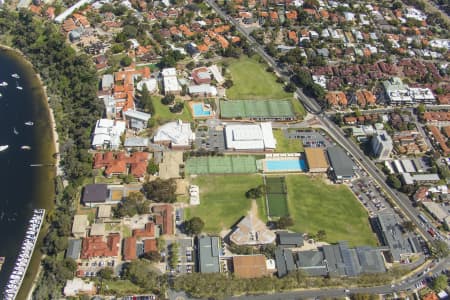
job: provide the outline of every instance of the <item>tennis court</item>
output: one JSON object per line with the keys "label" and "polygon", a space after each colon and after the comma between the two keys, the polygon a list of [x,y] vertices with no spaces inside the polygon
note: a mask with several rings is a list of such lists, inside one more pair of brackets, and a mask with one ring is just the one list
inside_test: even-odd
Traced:
{"label": "tennis court", "polygon": [[234,156],[228,155],[226,156],[202,157],[193,157],[189,158],[186,162],[186,174],[220,174],[243,173],[257,173],[256,160],[254,156]]}
{"label": "tennis court", "polygon": [[231,101],[220,101],[220,110],[222,118],[235,118],[258,119],[267,119],[290,120],[295,119],[296,117],[290,100],[233,100]]}
{"label": "tennis court", "polygon": [[285,181],[285,177],[266,177],[266,190],[268,209],[268,215],[271,217],[279,217],[289,215],[289,212],[287,204],[287,190]]}

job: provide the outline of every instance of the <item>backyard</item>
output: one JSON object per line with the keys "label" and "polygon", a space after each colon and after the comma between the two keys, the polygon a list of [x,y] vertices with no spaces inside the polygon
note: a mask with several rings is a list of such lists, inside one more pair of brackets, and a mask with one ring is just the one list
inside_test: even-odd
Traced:
{"label": "backyard", "polygon": [[[245,216],[251,207],[251,201],[244,196],[249,189],[257,187],[263,183],[262,177],[258,175],[218,175],[214,176],[210,175],[202,176],[198,176],[192,179],[192,184],[198,185],[200,190],[200,205],[186,209],[186,218],[190,218],[194,216],[200,217],[205,223],[204,231],[210,233],[218,233],[225,228],[229,228],[238,221],[241,217]],[[259,215],[265,220],[267,219],[264,208],[259,204],[263,201],[258,200],[258,207]]]}
{"label": "backyard", "polygon": [[367,213],[349,189],[343,185],[329,185],[320,178],[313,178],[301,175],[290,175],[286,177],[288,192],[288,205],[290,214],[296,224],[291,229],[297,232],[316,234],[320,230],[326,231],[326,242],[334,243],[343,240],[348,240],[351,246],[368,245],[377,246],[377,239],[370,226]]}
{"label": "backyard", "polygon": [[302,143],[300,139],[291,139],[287,138],[283,130],[278,129],[274,129],[273,132],[275,138],[277,142],[275,152],[280,153],[293,153],[302,152],[304,151]]}
{"label": "backyard", "polygon": [[243,57],[237,60],[232,60],[228,68],[231,73],[231,77],[234,83],[232,87],[226,91],[227,97],[233,100],[265,100],[272,99],[276,100],[283,99],[292,99],[292,93],[285,92],[283,84],[276,82],[276,75],[265,70],[267,66],[266,64],[260,63],[255,59],[246,57]]}

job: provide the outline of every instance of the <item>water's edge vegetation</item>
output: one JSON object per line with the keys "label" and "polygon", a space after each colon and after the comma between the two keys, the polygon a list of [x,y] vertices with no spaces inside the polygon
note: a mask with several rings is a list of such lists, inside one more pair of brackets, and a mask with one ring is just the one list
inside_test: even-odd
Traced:
{"label": "water's edge vegetation", "polygon": [[[0,14],[0,43],[19,50],[33,66],[46,86],[50,106],[53,110],[59,138],[60,147],[61,165],[64,170],[64,176],[57,177],[55,181],[56,192],[54,209],[48,212],[47,217],[48,228],[43,241],[41,250],[45,257],[42,263],[43,268],[39,276],[33,297],[35,299],[56,299],[60,296],[62,288],[66,280],[72,278],[76,269],[76,261],[69,259],[61,259],[67,247],[70,233],[72,216],[74,215],[77,194],[83,182],[92,175],[91,170],[92,159],[88,152],[90,141],[91,127],[102,114],[103,104],[96,99],[97,81],[97,74],[92,62],[87,55],[79,55],[66,43],[65,38],[52,23],[39,20],[33,17],[31,12],[22,10],[18,12],[3,10]],[[22,290],[20,296],[25,298],[29,291]],[[63,179],[68,181],[66,187],[62,184]]]}

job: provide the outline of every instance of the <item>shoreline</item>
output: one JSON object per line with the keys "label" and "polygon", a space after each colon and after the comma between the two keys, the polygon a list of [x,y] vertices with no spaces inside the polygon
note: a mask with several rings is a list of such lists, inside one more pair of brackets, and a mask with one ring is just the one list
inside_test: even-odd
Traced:
{"label": "shoreline", "polygon": [[[52,156],[55,160],[55,176],[59,176],[62,175],[62,170],[60,166],[59,141],[53,109],[51,107],[49,103],[49,98],[47,92],[47,88],[42,80],[40,75],[28,58],[20,50],[6,45],[0,44],[0,50],[10,51],[16,54],[30,67],[31,67],[35,74],[35,78],[37,79],[38,83],[42,88],[44,98],[44,102],[46,107],[48,111],[49,119],[52,133],[53,147],[54,153]],[[39,265],[37,270],[30,272],[30,268],[27,269],[27,273],[29,272],[34,275],[31,281],[32,283],[29,290],[24,292],[26,299],[31,299],[35,288],[42,270],[42,266],[41,263],[45,255],[41,253],[39,257]],[[34,249],[32,256],[38,253],[39,249]],[[29,263],[31,264],[32,257]],[[41,230],[40,234],[41,236],[42,232]],[[19,289],[18,293],[19,295],[20,291]],[[22,286],[20,289],[24,288]]]}
{"label": "shoreline", "polygon": [[49,113],[51,128],[52,126],[52,131],[53,143],[56,156],[55,158],[56,176],[62,175],[62,171],[60,168],[59,140],[53,110],[49,103],[49,98],[47,92],[47,87],[42,80],[39,72],[35,69],[33,65],[26,56],[19,50],[6,45],[0,44],[0,49],[14,52],[20,56],[34,71],[37,79],[44,92],[45,103]]}

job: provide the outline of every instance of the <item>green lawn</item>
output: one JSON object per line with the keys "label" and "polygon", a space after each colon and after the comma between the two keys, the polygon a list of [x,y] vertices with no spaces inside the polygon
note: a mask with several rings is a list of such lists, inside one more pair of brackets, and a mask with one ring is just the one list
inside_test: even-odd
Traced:
{"label": "green lawn", "polygon": [[[251,207],[251,201],[245,197],[245,192],[252,188],[259,186],[263,183],[262,177],[258,175],[232,175],[210,175],[198,176],[193,179],[192,183],[199,186],[200,192],[200,205],[186,209],[187,219],[198,215],[205,223],[204,231],[210,233],[218,233],[224,228],[229,228],[238,221],[241,217],[245,216]],[[259,205],[262,201],[258,201],[259,215],[267,219],[264,208]]]}
{"label": "green lawn", "polygon": [[291,101],[293,109],[294,109],[294,113],[296,114],[297,118],[301,119],[305,117],[307,113],[303,105],[299,100],[294,97]]}
{"label": "green lawn", "polygon": [[288,203],[289,211],[295,223],[292,229],[297,232],[310,233],[316,234],[318,230],[325,230],[327,235],[326,241],[333,243],[343,240],[347,240],[352,246],[363,245],[377,245],[377,239],[371,229],[368,219],[368,214],[357,200],[351,191],[345,185],[327,185],[322,179],[312,178],[302,175],[288,175],[286,178],[288,190]]}
{"label": "green lawn", "polygon": [[[169,107],[161,103],[161,98],[159,97],[152,97],[155,110],[154,118],[155,116],[155,118],[160,124],[175,120],[180,119],[187,122],[192,122],[193,120],[187,103],[186,102],[182,113],[180,114],[175,114],[171,112],[170,113]],[[174,101],[178,101],[177,99]]]}
{"label": "green lawn", "polygon": [[234,85],[226,91],[226,94],[229,99],[240,100],[260,100],[264,99],[266,100],[271,99],[275,100],[282,99],[292,99],[292,93],[285,92],[283,84],[276,82],[276,75],[266,71],[267,65],[258,62],[254,59],[242,56],[244,57],[237,60],[232,60],[229,69]]}
{"label": "green lawn", "polygon": [[143,292],[143,290],[138,286],[132,283],[131,281],[127,280],[104,280],[103,282],[103,286],[102,291],[106,294],[118,296],[121,296],[129,294],[138,294]]}
{"label": "green lawn", "polygon": [[275,152],[282,153],[291,153],[302,152],[304,151],[303,146],[301,140],[295,139],[289,139],[285,136],[284,132],[280,129],[274,129],[273,132],[274,136],[277,141]]}

